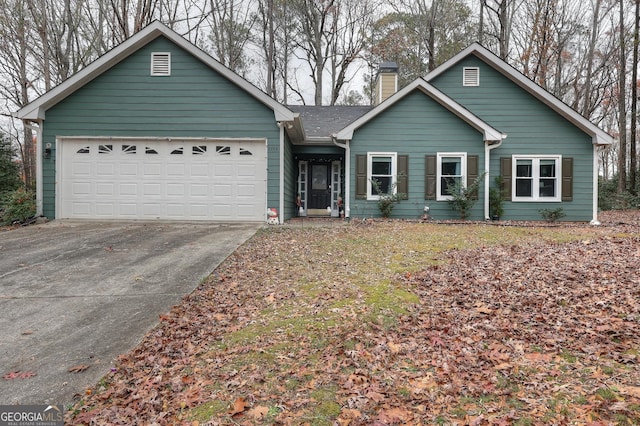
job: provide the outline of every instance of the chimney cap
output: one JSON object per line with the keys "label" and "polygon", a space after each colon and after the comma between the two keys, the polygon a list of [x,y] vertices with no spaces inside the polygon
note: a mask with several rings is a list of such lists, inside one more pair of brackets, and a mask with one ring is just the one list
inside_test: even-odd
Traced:
{"label": "chimney cap", "polygon": [[399,67],[397,63],[392,61],[386,61],[379,64],[379,72],[388,73],[398,72]]}

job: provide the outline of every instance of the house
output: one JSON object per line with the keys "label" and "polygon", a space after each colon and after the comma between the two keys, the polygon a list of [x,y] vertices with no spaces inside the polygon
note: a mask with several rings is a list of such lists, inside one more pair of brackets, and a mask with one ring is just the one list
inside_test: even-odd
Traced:
{"label": "house", "polygon": [[267,209],[277,210],[280,222],[296,216],[364,217],[379,216],[377,187],[404,194],[392,214],[396,217],[419,218],[427,206],[432,217],[443,219],[458,217],[448,204],[450,185],[483,179],[470,219],[489,218],[489,190],[497,176],[505,196],[504,219],[540,220],[539,209],[562,207],[568,220],[597,222],[597,149],[611,143],[613,138],[478,44],[471,46],[429,74],[398,91],[395,63],[381,63],[374,107],[315,107],[282,105],[159,22],[154,22],[55,88],[18,111],[15,116],[37,124],[39,147],[37,198],[39,213],[51,218],[216,221],[265,221]]}

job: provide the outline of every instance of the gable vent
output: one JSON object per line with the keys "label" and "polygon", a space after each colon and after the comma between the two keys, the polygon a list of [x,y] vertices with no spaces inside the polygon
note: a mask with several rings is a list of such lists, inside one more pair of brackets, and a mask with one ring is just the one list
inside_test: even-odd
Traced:
{"label": "gable vent", "polygon": [[463,86],[479,86],[479,68],[464,68],[463,71]]}
{"label": "gable vent", "polygon": [[155,52],[151,54],[151,76],[169,76],[171,73],[171,57],[169,52]]}

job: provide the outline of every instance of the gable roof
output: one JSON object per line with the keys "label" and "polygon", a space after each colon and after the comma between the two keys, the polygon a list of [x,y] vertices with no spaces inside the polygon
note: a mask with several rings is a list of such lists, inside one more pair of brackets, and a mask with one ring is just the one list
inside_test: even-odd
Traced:
{"label": "gable roof", "polygon": [[333,135],[337,140],[352,140],[354,131],[356,130],[393,105],[415,90],[421,91],[477,130],[482,133],[485,141],[499,141],[507,137],[503,133],[494,128],[467,109],[423,79],[418,78],[368,112],[352,123]]}
{"label": "gable roof", "polygon": [[465,49],[426,75],[425,80],[430,81],[442,74],[454,66],[460,61],[470,55],[475,56],[496,70],[566,119],[591,137],[593,145],[610,145],[613,141],[613,137],[563,102],[541,86],[537,84],[515,68],[481,45],[476,42]]}
{"label": "gable roof", "polygon": [[165,37],[244,90],[256,99],[274,111],[276,121],[294,121],[297,115],[237,74],[225,66],[159,21],[155,21],[150,24],[114,48],[103,55],[71,77],[22,108],[16,114],[17,118],[34,120],[45,119],[46,110],[50,108],[92,80],[108,70],[153,40],[161,36]]}

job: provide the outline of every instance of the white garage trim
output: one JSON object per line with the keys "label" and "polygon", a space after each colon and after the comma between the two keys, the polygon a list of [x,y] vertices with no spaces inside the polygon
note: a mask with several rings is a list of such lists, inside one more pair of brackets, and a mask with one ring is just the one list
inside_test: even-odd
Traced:
{"label": "white garage trim", "polygon": [[56,143],[56,217],[63,219],[138,220],[231,221],[265,221],[267,194],[267,140],[251,138],[159,138],[137,137],[58,137]]}

